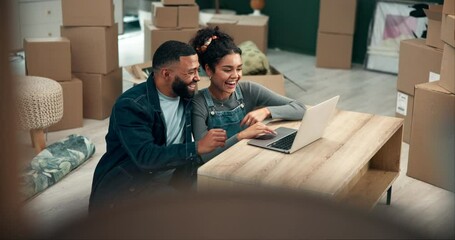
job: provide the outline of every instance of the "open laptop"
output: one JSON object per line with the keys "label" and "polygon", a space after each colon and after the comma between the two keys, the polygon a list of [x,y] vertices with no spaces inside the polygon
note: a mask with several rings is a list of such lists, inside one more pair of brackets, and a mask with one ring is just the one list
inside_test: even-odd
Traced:
{"label": "open laptop", "polygon": [[276,129],[277,135],[269,140],[252,139],[247,143],[250,145],[256,146],[268,149],[290,154],[311,143],[321,138],[327,125],[333,114],[340,96],[336,96],[332,98],[316,105],[308,108],[305,113],[298,130],[284,127],[280,127]]}

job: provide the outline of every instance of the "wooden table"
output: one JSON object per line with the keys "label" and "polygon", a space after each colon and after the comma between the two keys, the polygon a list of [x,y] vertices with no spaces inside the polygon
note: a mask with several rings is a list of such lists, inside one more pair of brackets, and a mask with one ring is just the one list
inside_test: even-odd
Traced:
{"label": "wooden table", "polygon": [[[254,187],[261,186],[282,189],[289,189],[317,194],[369,208],[374,207],[384,193],[388,191],[388,203],[390,200],[391,186],[399,174],[403,119],[363,113],[338,110],[334,115],[322,138],[292,154],[285,154],[248,145],[246,140],[241,141],[199,168],[198,173],[198,191],[204,191],[214,189],[219,190],[225,188]],[[299,121],[281,121],[268,124],[274,127],[284,126],[298,129]]]}

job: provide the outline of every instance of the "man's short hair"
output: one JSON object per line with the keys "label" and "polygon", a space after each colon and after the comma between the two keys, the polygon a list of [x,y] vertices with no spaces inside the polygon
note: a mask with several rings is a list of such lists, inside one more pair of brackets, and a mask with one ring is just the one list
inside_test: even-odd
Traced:
{"label": "man's short hair", "polygon": [[188,44],[178,41],[171,40],[165,42],[158,47],[153,56],[152,65],[154,71],[158,71],[164,66],[180,61],[180,57],[184,56],[188,56],[195,55],[196,51]]}

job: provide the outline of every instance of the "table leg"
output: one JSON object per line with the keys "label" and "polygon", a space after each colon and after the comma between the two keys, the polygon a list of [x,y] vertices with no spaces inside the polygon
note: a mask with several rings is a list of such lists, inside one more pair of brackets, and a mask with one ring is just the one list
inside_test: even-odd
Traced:
{"label": "table leg", "polygon": [[392,187],[391,185],[387,191],[387,197],[386,204],[389,205],[391,204]]}
{"label": "table leg", "polygon": [[33,147],[35,148],[35,152],[38,153],[42,151],[46,146],[45,138],[43,129],[33,129],[29,131],[31,132],[30,133]]}

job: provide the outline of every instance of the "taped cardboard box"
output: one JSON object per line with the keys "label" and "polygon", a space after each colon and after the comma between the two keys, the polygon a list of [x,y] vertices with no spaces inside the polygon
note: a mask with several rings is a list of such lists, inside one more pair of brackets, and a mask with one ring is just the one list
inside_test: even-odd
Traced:
{"label": "taped cardboard box", "polygon": [[347,69],[351,69],[353,39],[353,35],[337,34],[319,32],[318,35],[316,53],[316,67],[328,68]]}
{"label": "taped cardboard box", "polygon": [[57,123],[49,127],[48,132],[56,131],[69,129],[78,128],[83,126],[83,84],[81,80],[73,77],[71,81],[64,81],[58,83],[62,86],[63,94],[63,116],[61,120]]}
{"label": "taped cardboard box", "polygon": [[425,39],[411,39],[409,40],[404,40],[400,42],[399,68],[397,84],[397,90],[410,95],[414,96],[414,89],[416,84],[431,82],[439,80],[440,76],[439,76],[441,68],[442,50],[425,45]]}
{"label": "taped cardboard box", "polygon": [[89,0],[62,0],[62,16],[63,26],[114,26],[114,5],[112,0],[95,0],[97,1]]}
{"label": "taped cardboard box", "polygon": [[59,81],[71,81],[71,52],[70,41],[66,38],[59,38],[28,38],[24,39],[25,63],[25,67],[26,75],[44,77]]}
{"label": "taped cardboard box", "polygon": [[357,4],[357,0],[320,0],[319,24],[318,31],[320,32],[353,35],[355,31],[356,10]]}
{"label": "taped cardboard box", "polygon": [[117,34],[118,30],[117,23],[110,27],[61,27],[61,35],[68,38],[71,43],[71,56],[72,70],[73,72],[96,73],[106,74],[119,67],[118,46],[118,38]]}
{"label": "taped cardboard box", "polygon": [[123,86],[122,77],[122,69],[119,68],[107,74],[74,73],[74,75],[81,79],[83,83],[83,114],[84,118],[102,120],[110,116],[114,104],[118,97],[121,95]]}
{"label": "taped cardboard box", "polygon": [[178,27],[181,28],[198,28],[199,26],[199,7],[197,4],[190,6],[178,6]]}
{"label": "taped cardboard box", "polygon": [[407,143],[410,143],[410,139],[412,123],[413,113],[414,97],[412,96],[398,91],[397,94],[396,112],[394,116],[402,118],[404,119],[403,134],[403,141]]}
{"label": "taped cardboard box", "polygon": [[172,29],[166,28],[158,28],[150,23],[151,21],[146,20],[144,30],[144,62],[152,60],[152,57],[157,48],[163,43],[169,40],[175,40],[187,43],[195,36],[199,28]]}
{"label": "taped cardboard box", "polygon": [[455,153],[454,149],[455,143],[455,95],[447,91],[436,82],[432,83],[420,84],[416,86],[414,102],[414,108],[411,132],[411,138],[410,142],[407,175],[453,192],[455,188]]}
{"label": "taped cardboard box", "polygon": [[442,59],[441,70],[439,85],[446,89],[447,90],[452,93],[455,93],[455,48],[447,44],[446,44],[443,51],[443,55]]}
{"label": "taped cardboard box", "polygon": [[444,0],[443,5],[443,13],[446,14],[455,15],[455,0]]}
{"label": "taped cardboard box", "polygon": [[154,25],[159,28],[176,28],[178,25],[178,7],[176,6],[165,6],[160,2],[152,2],[152,20]]}
{"label": "taped cardboard box", "polygon": [[234,40],[237,45],[243,42],[248,41],[253,41],[262,52],[265,53],[267,52],[268,44],[268,26],[269,16],[260,16],[238,15],[219,15],[215,14],[207,23],[208,26],[211,27],[219,26],[221,30],[232,36]]}
{"label": "taped cardboard box", "polygon": [[427,33],[426,38],[426,44],[430,46],[442,49],[444,45],[443,41],[441,39],[442,9],[442,5],[431,5],[430,4],[429,9],[423,9],[428,19]]}

